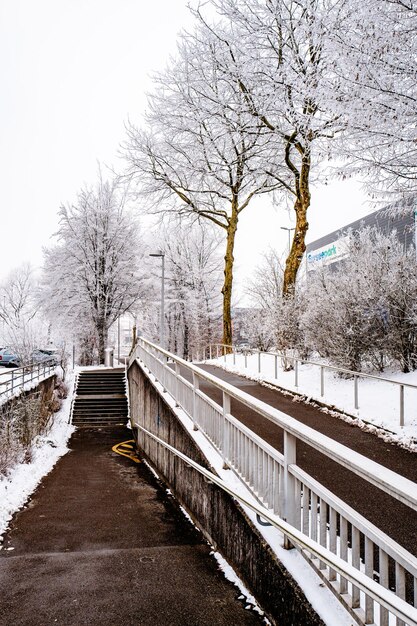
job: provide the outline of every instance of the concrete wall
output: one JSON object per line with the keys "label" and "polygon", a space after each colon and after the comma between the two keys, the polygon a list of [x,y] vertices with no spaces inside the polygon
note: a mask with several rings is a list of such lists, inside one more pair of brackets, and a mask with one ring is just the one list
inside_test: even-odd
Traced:
{"label": "concrete wall", "polygon": [[50,416],[56,409],[54,406],[54,392],[57,376],[53,375],[45,380],[39,382],[37,386],[32,389],[23,392],[16,396],[14,396],[9,399],[0,406],[0,414],[6,414],[10,409],[12,407],[25,401],[25,399],[34,395],[39,396],[41,409],[46,416]]}
{"label": "concrete wall", "polygon": [[[210,483],[197,471],[186,466],[184,462],[173,455],[162,446],[137,429],[134,429],[141,455],[145,455],[180,502],[186,509],[209,542],[227,559],[256,598],[271,620],[280,626],[317,626],[323,624],[306,599],[301,589],[277,558],[241,508],[231,497],[218,487]],[[128,374],[132,426],[139,424],[208,469],[212,469],[192,438],[135,361],[129,369]]]}

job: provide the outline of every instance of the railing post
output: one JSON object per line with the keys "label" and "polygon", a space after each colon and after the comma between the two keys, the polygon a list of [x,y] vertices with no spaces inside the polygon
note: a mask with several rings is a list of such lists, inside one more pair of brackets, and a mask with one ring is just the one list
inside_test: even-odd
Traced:
{"label": "railing post", "polygon": [[178,403],[179,396],[179,392],[180,384],[179,380],[180,372],[180,366],[178,362],[175,362],[174,369],[176,376],[176,386],[175,401],[175,405],[176,407],[180,406],[179,401]]}
{"label": "railing post", "polygon": [[223,346],[223,351],[224,363],[226,363],[226,357],[227,355],[226,348],[227,347]]}
{"label": "railing post", "polygon": [[235,347],[232,348],[233,354],[233,365],[237,364],[236,363],[236,351]]}
{"label": "railing post", "polygon": [[198,377],[194,371],[192,375],[193,383],[193,413],[192,417],[193,423],[193,430],[198,430],[198,426],[196,422],[197,406],[197,392],[199,389],[199,384],[200,382]]}
{"label": "railing post", "polygon": [[223,469],[229,469],[229,466],[227,464],[227,460],[229,457],[229,431],[228,422],[225,416],[231,413],[231,399],[230,395],[223,391],[223,403],[222,401],[223,409],[223,462]]}
{"label": "railing post", "polygon": [[210,343],[209,348],[209,358],[211,361],[212,357],[212,346]]}
{"label": "railing post", "polygon": [[[296,482],[294,477],[289,470],[289,466],[296,463],[296,437],[284,430],[284,465],[283,469],[284,475],[284,481],[283,518],[285,520],[290,524],[294,525],[295,521],[295,502]],[[287,537],[284,537],[284,548],[289,549],[293,547],[291,543]]]}
{"label": "railing post", "polygon": [[219,346],[220,345],[216,344],[216,357],[218,360],[219,356]]}
{"label": "railing post", "polygon": [[324,368],[325,367],[321,366],[321,397],[325,396],[324,395]]}
{"label": "railing post", "polygon": [[258,355],[258,372],[260,375],[261,371],[261,353],[259,350]]}
{"label": "railing post", "polygon": [[354,407],[355,409],[359,409],[358,392],[358,377],[356,374],[354,377]]}
{"label": "railing post", "polygon": [[294,372],[295,370],[295,387],[298,387],[298,361],[299,360],[295,359]]}
{"label": "railing post", "polygon": [[245,364],[245,368],[247,368],[247,352],[245,352],[244,356]]}
{"label": "railing post", "polygon": [[278,379],[278,356],[276,355],[274,355],[274,369],[275,379]]}
{"label": "railing post", "polygon": [[403,427],[404,425],[404,385],[400,385],[400,426]]}

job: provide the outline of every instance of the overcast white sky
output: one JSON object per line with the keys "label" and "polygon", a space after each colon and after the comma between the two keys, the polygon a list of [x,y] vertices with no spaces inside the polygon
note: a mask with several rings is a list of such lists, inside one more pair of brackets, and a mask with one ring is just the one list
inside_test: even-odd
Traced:
{"label": "overcast white sky", "polygon": [[[25,0],[0,0],[0,74],[1,86],[0,109],[0,216],[0,280],[15,266],[26,260],[38,267],[42,261],[42,250],[57,227],[57,211],[61,203],[73,200],[78,189],[86,182],[95,182],[98,161],[116,165],[118,147],[124,136],[124,121],[129,117],[137,121],[145,106],[144,92],[150,88],[149,72],[163,67],[170,53],[174,53],[177,32],[192,21],[184,0]],[[275,246],[283,253],[288,243],[287,234],[279,226],[292,226],[287,212],[263,204],[244,211],[237,238],[236,260],[240,285],[259,261],[259,257],[268,246]],[[372,211],[356,183],[344,181],[313,192],[310,216],[310,241]]]}

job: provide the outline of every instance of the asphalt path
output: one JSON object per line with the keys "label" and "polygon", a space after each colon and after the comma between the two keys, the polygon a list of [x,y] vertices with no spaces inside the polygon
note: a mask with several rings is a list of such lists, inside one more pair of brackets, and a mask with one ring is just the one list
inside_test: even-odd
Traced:
{"label": "asphalt path", "polygon": [[78,626],[82,625],[99,626],[252,626],[263,623],[260,617],[238,600],[239,590],[224,578],[201,535],[183,515],[176,503],[143,463],[136,464],[130,459],[112,452],[112,445],[132,438],[131,432],[125,428],[83,429],[76,431],[70,442],[71,452],[61,458],[51,473],[44,479],[26,507],[15,515],[0,551],[0,626]]}
{"label": "asphalt path", "polygon": [[[290,396],[214,366],[197,364],[200,368],[293,417],[301,422],[415,482],[417,487],[417,454],[408,451],[364,431],[301,401],[295,403]],[[297,464],[318,481],[409,551],[417,557],[417,513],[381,491],[302,442],[297,443]],[[279,451],[283,451],[283,433],[282,429],[240,403],[232,399],[230,413]],[[202,382],[199,389],[221,405],[222,401],[221,392],[212,385]]]}

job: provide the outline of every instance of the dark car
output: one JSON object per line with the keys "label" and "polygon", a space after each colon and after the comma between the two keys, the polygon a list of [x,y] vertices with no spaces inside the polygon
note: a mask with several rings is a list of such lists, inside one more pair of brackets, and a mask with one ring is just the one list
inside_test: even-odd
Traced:
{"label": "dark car", "polygon": [[17,367],[20,365],[21,361],[14,351],[9,348],[3,348],[0,352],[0,366],[11,367]]}

